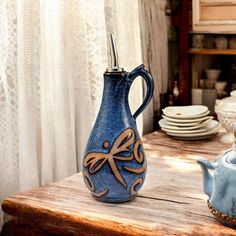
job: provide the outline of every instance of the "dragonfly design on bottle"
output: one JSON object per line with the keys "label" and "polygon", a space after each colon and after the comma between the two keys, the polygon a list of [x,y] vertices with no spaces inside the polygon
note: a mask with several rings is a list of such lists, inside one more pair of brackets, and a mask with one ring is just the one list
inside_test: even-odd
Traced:
{"label": "dragonfly design on bottle", "polygon": [[[144,156],[143,151],[139,148],[143,142],[139,139],[135,141],[135,133],[133,129],[129,128],[121,133],[116,139],[113,144],[108,153],[94,152],[88,153],[84,159],[83,164],[85,168],[88,167],[88,172],[91,174],[95,174],[103,167],[105,163],[108,163],[114,175],[117,180],[123,187],[127,188],[127,185],[125,181],[116,164],[116,160],[128,162],[135,159],[137,163],[142,164],[144,160]],[[127,166],[123,166],[124,169],[128,171],[136,174],[144,172],[146,169],[146,161],[143,166],[139,168],[134,168]],[[109,142],[104,140],[103,145],[104,148],[109,148]]]}

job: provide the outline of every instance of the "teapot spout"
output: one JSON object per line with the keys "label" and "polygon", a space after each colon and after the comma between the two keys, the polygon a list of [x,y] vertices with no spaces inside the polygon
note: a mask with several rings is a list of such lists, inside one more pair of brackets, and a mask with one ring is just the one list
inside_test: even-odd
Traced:
{"label": "teapot spout", "polygon": [[201,167],[203,172],[203,185],[205,194],[208,195],[209,199],[211,197],[213,185],[213,178],[211,174],[209,173],[209,169],[214,169],[216,168],[215,164],[217,163],[212,163],[206,160],[197,160],[197,163],[200,164]]}

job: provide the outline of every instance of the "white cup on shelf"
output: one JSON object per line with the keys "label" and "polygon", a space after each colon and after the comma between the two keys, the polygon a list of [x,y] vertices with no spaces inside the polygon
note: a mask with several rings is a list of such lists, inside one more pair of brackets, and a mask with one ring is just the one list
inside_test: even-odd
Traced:
{"label": "white cup on shelf", "polygon": [[221,70],[217,69],[207,69],[206,71],[205,69],[206,75],[208,80],[215,81],[215,83],[218,79],[221,72]]}
{"label": "white cup on shelf", "polygon": [[215,84],[215,88],[217,92],[217,94],[219,94],[223,93],[226,87],[227,83],[226,81],[217,81]]}
{"label": "white cup on shelf", "polygon": [[217,49],[227,49],[228,47],[228,39],[224,36],[217,36],[215,40],[215,44]]}

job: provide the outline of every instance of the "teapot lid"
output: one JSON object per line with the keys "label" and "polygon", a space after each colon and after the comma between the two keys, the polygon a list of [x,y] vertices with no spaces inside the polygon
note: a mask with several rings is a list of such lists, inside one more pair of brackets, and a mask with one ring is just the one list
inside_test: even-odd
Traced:
{"label": "teapot lid", "polygon": [[231,168],[236,169],[236,150],[235,143],[231,151],[227,152],[225,155],[225,162],[226,166]]}
{"label": "teapot lid", "polygon": [[233,150],[230,152],[228,154],[226,158],[227,165],[228,164],[232,166],[235,166],[236,168],[236,151],[234,147]]}
{"label": "teapot lid", "polygon": [[231,92],[229,97],[224,98],[220,100],[218,98],[216,101],[215,107],[215,111],[216,113],[225,112],[236,112],[236,90],[235,90]]}
{"label": "teapot lid", "polygon": [[116,48],[116,47],[113,36],[112,34],[109,34],[108,47],[108,51],[110,55],[110,61],[109,66],[106,70],[106,72],[115,73],[119,73],[124,71],[125,70],[121,67],[119,67],[118,60],[118,54]]}

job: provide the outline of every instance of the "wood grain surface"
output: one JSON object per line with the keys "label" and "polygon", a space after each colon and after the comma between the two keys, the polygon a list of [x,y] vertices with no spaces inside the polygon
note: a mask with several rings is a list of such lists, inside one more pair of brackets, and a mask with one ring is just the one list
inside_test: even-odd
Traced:
{"label": "wood grain surface", "polygon": [[88,191],[83,183],[81,174],[77,174],[62,181],[45,186],[17,195],[8,197],[3,203],[2,207],[4,211],[16,217],[17,221],[22,225],[29,226],[33,229],[42,231],[42,235],[137,235],[205,235],[209,236],[226,235],[236,235],[236,231],[232,229],[225,227],[216,221],[207,208],[207,197],[203,194],[201,169],[196,163],[196,159],[200,158],[215,159],[217,154],[218,155],[231,146],[219,143],[218,136],[211,140],[203,141],[180,141],[172,139],[161,132],[155,132],[147,135],[143,138],[144,144],[148,158],[148,174],[144,185],[135,200],[120,204],[103,203],[95,200]]}

